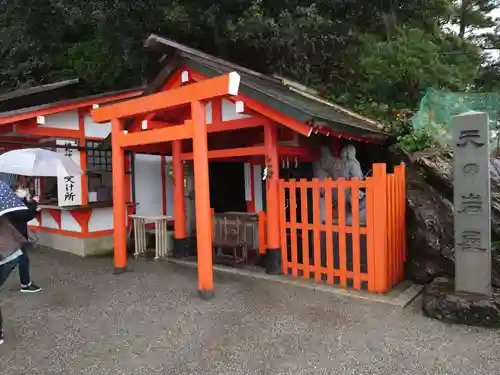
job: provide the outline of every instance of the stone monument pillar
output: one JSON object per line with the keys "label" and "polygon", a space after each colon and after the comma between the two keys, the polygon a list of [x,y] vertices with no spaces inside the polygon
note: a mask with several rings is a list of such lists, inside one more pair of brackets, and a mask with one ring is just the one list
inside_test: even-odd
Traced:
{"label": "stone monument pillar", "polygon": [[454,221],[455,261],[455,289],[459,291],[491,295],[491,206],[489,160],[490,156],[489,137],[489,121],[487,113],[477,112],[468,112],[455,117],[453,124],[453,149],[454,153],[453,178],[455,216]]}
{"label": "stone monument pillar", "polygon": [[479,112],[466,112],[454,118],[452,145],[454,153],[454,173],[453,177],[454,203],[455,281],[442,278],[436,279],[423,290],[422,307],[425,315],[451,323],[455,323],[500,328],[500,304],[499,293],[492,293],[491,276],[491,214],[490,173],[489,169],[490,153],[489,140],[490,136],[488,114]]}

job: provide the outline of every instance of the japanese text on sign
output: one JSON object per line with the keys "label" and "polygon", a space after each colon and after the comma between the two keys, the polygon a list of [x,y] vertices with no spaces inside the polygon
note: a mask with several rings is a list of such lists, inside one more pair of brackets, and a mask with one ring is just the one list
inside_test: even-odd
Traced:
{"label": "japanese text on sign", "polygon": [[[458,213],[471,214],[482,214],[483,202],[480,194],[474,193],[470,193],[465,195],[461,195],[461,203],[458,209]],[[465,251],[484,251],[480,248],[481,232],[479,231],[466,230],[462,232],[461,242],[456,243]],[[477,148],[485,146],[485,144],[481,139],[481,135],[478,129],[471,130],[462,130],[458,138],[457,147],[465,147],[469,146]],[[479,165],[475,163],[467,163],[461,168],[464,175],[476,175],[479,171]]]}
{"label": "japanese text on sign", "polygon": [[71,148],[72,144],[70,143],[66,143],[65,146],[65,156],[68,157],[72,157],[73,153]]}
{"label": "japanese text on sign", "polygon": [[455,214],[454,227],[455,249],[455,286],[457,291],[462,291],[485,294],[491,294],[491,235],[490,211],[491,209],[490,198],[489,163],[489,122],[487,113],[467,112],[455,117],[453,124],[454,168],[453,183],[453,190]]}
{"label": "japanese text on sign", "polygon": [[[70,176],[61,175],[57,177],[58,206],[73,206],[82,204],[82,180],[80,176]],[[60,153],[80,165],[80,151],[74,146],[78,146],[78,142],[71,140],[56,140],[57,152]]]}
{"label": "japanese text on sign", "polygon": [[75,198],[75,195],[73,190],[75,185],[74,182],[74,180],[75,176],[68,176],[64,178],[65,180],[65,195],[64,200],[73,202]]}

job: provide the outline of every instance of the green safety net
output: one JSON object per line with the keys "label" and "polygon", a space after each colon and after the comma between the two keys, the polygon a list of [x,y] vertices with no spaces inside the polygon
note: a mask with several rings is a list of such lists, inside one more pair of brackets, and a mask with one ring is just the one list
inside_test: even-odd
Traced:
{"label": "green safety net", "polygon": [[490,126],[490,137],[493,148],[496,148],[499,139],[497,135],[500,128],[500,93],[458,93],[432,88],[426,90],[426,95],[422,98],[418,112],[410,119],[413,127],[416,132],[423,131],[432,135],[435,140],[443,146],[449,146],[451,142],[453,117],[464,112],[473,111],[486,112],[489,114]]}

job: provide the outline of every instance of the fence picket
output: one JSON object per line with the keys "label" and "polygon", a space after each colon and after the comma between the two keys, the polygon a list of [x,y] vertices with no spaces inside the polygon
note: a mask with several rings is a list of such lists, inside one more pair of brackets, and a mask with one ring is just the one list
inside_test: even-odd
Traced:
{"label": "fence picket", "polygon": [[338,179],[338,227],[339,249],[338,247],[339,255],[339,268],[340,286],[344,289],[347,285],[347,278],[346,274],[347,270],[346,263],[346,232],[345,228],[346,224],[346,213],[345,194],[345,190],[347,186],[347,182],[343,179]]}
{"label": "fence picket", "polygon": [[394,178],[395,182],[394,191],[395,211],[394,216],[395,214],[395,228],[396,258],[395,256],[396,264],[396,282],[399,282],[401,280],[402,270],[401,263],[402,265],[402,259],[401,226],[401,194],[400,190],[401,172],[400,167],[396,166],[394,169]]}
{"label": "fence picket", "polygon": [[321,257],[320,226],[321,222],[320,207],[320,189],[319,180],[316,178],[312,180],[313,206],[313,240],[314,262],[314,273],[315,281],[320,281],[322,276],[321,267]]}
{"label": "fence picket", "polygon": [[359,231],[360,223],[359,212],[360,214],[359,203],[359,184],[356,184],[357,180],[354,180],[351,186],[351,196],[352,218],[351,224],[352,232],[352,248],[353,276],[353,289],[357,290],[361,290],[361,275],[360,242],[360,236]]}
{"label": "fence picket", "polygon": [[303,279],[309,280],[310,276],[310,272],[309,245],[309,231],[308,226],[309,222],[308,207],[308,202],[307,191],[308,193],[307,180],[302,178],[299,183],[301,200],[301,223],[302,245],[303,272]]}
{"label": "fence picket", "polygon": [[326,260],[327,278],[327,282],[332,285],[334,284],[334,259],[333,236],[333,214],[332,210],[333,206],[332,197],[332,185],[333,181],[329,178],[324,180],[323,185],[323,191],[325,195],[325,214],[326,232],[325,236],[326,244]]}
{"label": "fence picket", "polygon": [[405,170],[406,168],[404,163],[401,163],[402,176],[401,187],[402,195],[401,199],[402,203],[402,217],[401,219],[402,223],[401,224],[403,228],[402,233],[402,239],[403,251],[402,249],[404,263],[407,259],[407,255],[406,224],[406,182],[405,177],[406,173]]}
{"label": "fence picket", "polygon": [[405,223],[405,208],[406,204],[405,193],[405,177],[404,164],[400,164],[400,165],[396,167],[397,179],[397,191],[398,213],[398,232],[399,247],[398,252],[399,254],[398,261],[400,265],[398,276],[399,280],[402,281],[404,277],[404,269],[403,265],[406,260],[405,231],[406,230]]}
{"label": "fence picket", "polygon": [[375,199],[373,185],[373,180],[370,176],[367,180],[366,197],[367,203],[366,222],[367,232],[366,236],[367,250],[367,262],[368,284],[368,289],[371,293],[375,291],[375,269],[376,265],[375,256],[375,245],[374,226],[375,218],[374,201]]}
{"label": "fence picket", "polygon": [[289,180],[289,197],[288,204],[290,219],[290,232],[291,254],[291,261],[290,266],[294,277],[298,277],[298,257],[297,234],[297,213],[296,190],[296,184],[295,180]]}
{"label": "fence picket", "polygon": [[287,226],[283,224],[287,223],[286,212],[285,186],[284,180],[280,179],[279,182],[279,204],[280,218],[281,226],[280,224],[281,232],[281,241],[282,263],[282,271],[284,275],[288,274],[288,253],[287,249],[288,245],[287,236]]}
{"label": "fence picket", "polygon": [[396,235],[395,218],[395,174],[387,174],[387,185],[388,199],[387,197],[388,209],[387,213],[388,221],[388,246],[389,256],[388,258],[389,262],[388,267],[390,284],[394,283],[396,279],[397,270],[396,269],[396,242],[395,233]]}

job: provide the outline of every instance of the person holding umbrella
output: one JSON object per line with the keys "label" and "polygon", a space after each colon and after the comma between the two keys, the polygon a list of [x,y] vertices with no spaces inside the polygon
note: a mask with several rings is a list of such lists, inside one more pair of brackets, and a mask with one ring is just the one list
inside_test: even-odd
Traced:
{"label": "person holding umbrella", "polygon": [[[15,175],[19,175],[27,177],[38,177],[49,176],[53,177],[66,176],[78,176],[83,174],[82,168],[70,158],[61,153],[55,152],[40,148],[24,148],[6,152],[0,155],[0,173],[7,174],[6,176]],[[36,215],[38,198],[29,199],[29,190],[16,182],[12,187],[16,194],[23,202],[28,211],[18,212],[11,212],[7,213],[7,217],[15,228],[26,238],[28,238],[28,228],[27,223],[33,219]],[[37,292],[42,289],[32,283],[29,272],[29,259],[26,251],[28,246],[24,246],[22,255],[19,266],[22,292]]]}
{"label": "person holding umbrella", "polygon": [[[0,181],[0,287],[4,283],[14,269],[19,263],[20,258],[23,254],[22,249],[29,241],[20,234],[8,220],[5,215],[15,212],[27,211],[28,209],[22,202],[3,181]],[[1,310],[0,311],[0,344],[4,343],[3,330],[3,324]]]}
{"label": "person holding umbrella", "polygon": [[[18,210],[6,213],[5,216],[19,233],[25,237],[28,241],[28,222],[34,219],[38,210],[37,205],[38,198],[36,197],[30,199],[29,190],[20,183],[16,182],[11,185],[11,187],[15,194],[23,203],[28,208],[25,210]],[[28,251],[29,242],[22,248],[23,252],[19,260],[19,272],[21,287],[21,292],[30,293],[35,293],[41,291],[42,289],[33,283],[30,276],[30,264],[27,249]]]}

